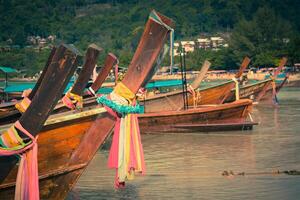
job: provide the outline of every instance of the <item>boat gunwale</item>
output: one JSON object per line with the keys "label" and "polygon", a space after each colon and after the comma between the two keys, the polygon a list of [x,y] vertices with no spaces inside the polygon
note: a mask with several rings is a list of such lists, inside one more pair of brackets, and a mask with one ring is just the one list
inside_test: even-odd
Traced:
{"label": "boat gunwale", "polygon": [[146,113],[138,115],[139,118],[158,117],[164,117],[178,115],[186,115],[196,113],[206,112],[210,112],[218,110],[223,110],[241,106],[251,106],[253,102],[252,100],[248,99],[242,99],[231,103],[219,104],[212,104],[209,106],[207,105],[202,107],[194,108],[186,110],[182,110],[176,111],[177,110],[171,111],[164,111],[160,112]]}

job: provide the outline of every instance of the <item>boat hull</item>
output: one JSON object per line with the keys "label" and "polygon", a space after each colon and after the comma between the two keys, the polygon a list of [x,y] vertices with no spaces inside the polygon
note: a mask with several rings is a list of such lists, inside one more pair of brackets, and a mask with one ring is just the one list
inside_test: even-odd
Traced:
{"label": "boat hull", "polygon": [[[226,104],[211,106],[205,106],[191,109],[187,110],[175,111],[167,111],[155,113],[148,113],[139,115],[139,121],[141,133],[161,133],[168,132],[172,133],[177,132],[191,132],[194,130],[180,127],[180,125],[189,123],[191,126],[195,124],[201,124],[210,126],[210,124],[217,123],[241,123],[245,122],[249,112],[251,111],[252,104],[252,100],[240,100],[235,102]],[[201,130],[206,131],[204,128]]]}
{"label": "boat hull", "polygon": [[[49,122],[39,134],[38,143],[38,157],[39,177],[40,195],[41,199],[65,199],[69,191],[74,185],[98,149],[104,142],[113,128],[114,124],[114,119],[102,108],[98,108],[90,111],[72,114],[78,117],[67,120],[64,116],[63,121],[60,117],[52,116]],[[2,169],[0,173],[0,199],[14,199],[15,182],[18,169],[16,157],[0,157],[0,168]],[[68,115],[67,116],[65,112],[63,115],[69,118],[73,115]]]}
{"label": "boat hull", "polygon": [[[239,93],[240,99],[252,99],[253,101],[257,101],[256,100],[262,90],[264,90],[265,87],[268,87],[267,88],[266,92],[261,100],[265,99],[269,99],[267,98],[270,97],[270,93],[272,92],[272,86],[271,84],[272,80],[263,80],[265,81],[260,81],[256,83],[243,86],[239,89]],[[231,102],[235,100],[235,89],[232,89],[229,96],[226,98],[225,102]]]}
{"label": "boat hull", "polygon": [[[144,98],[146,99],[141,99],[141,104],[144,105],[145,113],[159,112],[164,111],[174,111],[179,110],[183,108],[183,91],[175,91],[169,93],[163,94],[159,94],[152,97]],[[221,104],[227,97],[230,93],[231,89],[236,85],[232,80],[223,84],[207,88],[200,89],[197,95],[197,100],[196,106],[208,104]],[[194,106],[194,97],[188,92],[188,106]]]}

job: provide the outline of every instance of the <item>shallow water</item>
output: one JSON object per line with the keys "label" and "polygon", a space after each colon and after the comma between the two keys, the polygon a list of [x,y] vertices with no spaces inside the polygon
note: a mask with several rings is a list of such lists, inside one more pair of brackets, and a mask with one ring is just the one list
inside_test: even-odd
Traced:
{"label": "shallow water", "polygon": [[[261,123],[251,131],[176,134],[142,135],[147,171],[146,176],[138,176],[132,181],[127,181],[125,189],[115,190],[113,186],[115,171],[107,168],[107,160],[109,145],[105,145],[103,149],[99,150],[87,169],[81,177],[73,191],[69,194],[68,199],[231,199],[300,199],[300,176],[276,175],[269,173],[279,170],[300,170],[300,88],[285,88],[279,93],[280,106],[275,108],[269,104],[256,106],[253,111],[253,118]],[[225,177],[221,175],[224,170],[232,170],[235,174],[239,172],[245,172],[246,176],[239,176]],[[247,173],[260,173],[264,171],[268,174],[254,175],[247,175]]]}

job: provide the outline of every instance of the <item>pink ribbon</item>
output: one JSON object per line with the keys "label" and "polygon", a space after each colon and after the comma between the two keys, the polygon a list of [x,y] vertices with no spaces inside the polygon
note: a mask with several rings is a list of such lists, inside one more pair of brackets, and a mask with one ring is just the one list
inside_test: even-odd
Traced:
{"label": "pink ribbon", "polygon": [[22,157],[19,165],[17,177],[16,182],[15,196],[15,200],[39,200],[39,190],[38,175],[37,152],[38,149],[37,144],[37,140],[38,136],[34,137],[26,130],[22,126],[18,120],[14,125],[14,126],[21,131],[33,141],[22,149],[18,150],[8,150],[0,149],[0,156],[9,156],[18,154]]}

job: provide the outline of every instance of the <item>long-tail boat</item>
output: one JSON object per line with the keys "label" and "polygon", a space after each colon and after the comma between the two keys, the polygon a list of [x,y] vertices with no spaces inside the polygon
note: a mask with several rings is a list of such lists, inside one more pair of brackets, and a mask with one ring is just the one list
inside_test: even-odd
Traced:
{"label": "long-tail boat", "polygon": [[[90,44],[88,48],[86,53],[85,60],[84,64],[80,73],[77,79],[74,84],[70,89],[65,95],[63,99],[64,103],[61,101],[56,105],[53,111],[55,114],[61,110],[75,109],[76,105],[80,107],[82,102],[82,98],[81,96],[88,81],[92,73],[99,55],[102,50],[101,48],[94,44]],[[1,125],[16,121],[21,115],[21,111],[16,108],[18,104],[21,106],[29,100],[32,100],[43,79],[44,75],[48,69],[50,62],[55,52],[55,48],[53,48],[46,65],[41,75],[32,91],[29,93],[28,97],[25,97],[22,101],[11,104],[6,107],[2,106],[1,110],[0,121],[1,119],[0,125]],[[70,108],[66,108],[67,105]]]}
{"label": "long-tail boat", "polygon": [[[241,86],[239,90],[239,98],[242,99],[247,98],[251,98],[253,101],[258,102],[263,99],[268,99],[275,92],[278,93],[281,88],[282,88],[283,84],[275,85],[275,80],[277,76],[280,72],[286,63],[287,62],[287,58],[285,57],[283,58],[282,58],[272,77],[268,78],[268,79],[256,82],[252,84],[244,85],[246,86]],[[234,101],[235,97],[235,89],[233,89],[230,94],[225,101],[228,102]],[[285,78],[284,83],[286,80]]]}
{"label": "long-tail boat", "polygon": [[166,111],[150,113],[140,114],[139,117],[139,121],[141,133],[164,133],[187,132],[200,132],[217,131],[232,130],[236,129],[240,130],[251,129],[256,123],[246,121],[248,116],[251,111],[252,107],[252,101],[247,99],[239,100],[232,103],[228,103],[219,105],[202,105],[196,108],[186,110],[172,111]]}
{"label": "long-tail boat", "polygon": [[[115,118],[108,114],[103,107],[94,107],[96,108],[86,107],[81,112],[75,111],[71,111],[53,115],[48,120],[39,135],[38,141],[39,149],[38,158],[41,199],[65,199],[68,192],[74,185],[98,149],[110,133],[115,123]],[[138,91],[140,87],[145,85],[152,75],[152,67],[161,50],[169,32],[171,27],[173,27],[173,22],[166,17],[153,11],[160,21],[149,18],[140,42],[129,66],[128,71],[121,83],[134,93]],[[10,161],[1,162],[0,197],[4,199],[12,199],[15,183],[16,174],[16,161],[14,158],[14,162]],[[20,117],[24,118],[28,110]],[[12,165],[8,167],[8,163]],[[11,166],[15,167],[11,170]]]}
{"label": "long-tail boat", "polygon": [[[196,107],[200,105],[211,104],[221,104],[227,97],[231,93],[231,89],[235,87],[236,83],[235,81],[231,80],[221,84],[206,88],[197,90],[203,77],[204,76],[200,75],[201,78],[195,80],[195,84],[192,82],[192,88],[194,95],[188,93],[188,105],[192,106],[193,104]],[[146,97],[142,102],[145,108],[145,112],[158,112],[163,111],[178,110],[182,109],[183,103],[183,93],[182,89],[177,91],[174,91],[166,93],[158,94],[154,96],[150,97]],[[235,76],[236,80],[241,76],[244,70],[248,65],[250,63],[250,59],[247,57],[245,57],[238,72]],[[206,68],[205,66],[209,66],[210,64],[209,62],[205,62],[203,67]],[[196,104],[195,102],[196,99]]]}
{"label": "long-tail boat", "polygon": [[[61,44],[54,54],[52,58],[49,66],[51,66],[44,75],[43,79],[33,98],[25,112],[15,124],[11,125],[7,132],[5,131],[1,133],[1,146],[7,148],[12,148],[13,151],[17,146],[12,142],[7,142],[12,140],[8,140],[12,131],[19,135],[18,138],[28,144],[24,148],[25,148],[31,144],[35,145],[36,139],[34,139],[39,133],[48,117],[61,95],[76,68],[80,58],[80,53],[73,47]],[[1,170],[0,175],[0,199],[13,199],[16,178],[16,174],[18,169],[18,165],[20,165],[18,156],[0,156],[0,166]],[[34,193],[35,198],[39,191],[28,191],[24,193],[26,196]],[[24,154],[30,157],[26,159],[34,159],[32,154],[32,158],[29,154],[22,152],[22,163]],[[32,137],[30,143],[28,143],[28,136]],[[22,183],[28,185],[32,183]],[[34,160],[31,161],[35,166]],[[1,130],[6,127],[0,127]],[[32,171],[29,173],[37,173]],[[21,172],[25,174],[29,172]],[[3,152],[1,148],[1,155]],[[30,134],[26,134],[27,131]],[[28,199],[30,197],[24,197]],[[34,146],[30,148],[35,148]],[[27,166],[25,168],[29,167],[31,166]],[[26,175],[30,176],[31,174]]]}
{"label": "long-tail boat", "polygon": [[[56,47],[53,47],[51,51],[45,66],[37,82],[28,96],[28,99],[32,100],[33,96],[37,93],[36,92],[40,85],[50,64],[51,61],[56,51]],[[16,110],[15,105],[20,101],[10,101],[12,102],[1,103],[0,106],[0,119],[4,118],[8,115],[10,111]],[[20,95],[21,97],[21,94]]]}

